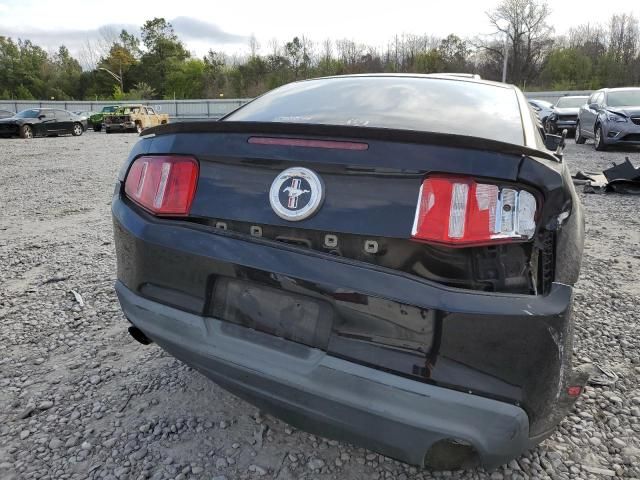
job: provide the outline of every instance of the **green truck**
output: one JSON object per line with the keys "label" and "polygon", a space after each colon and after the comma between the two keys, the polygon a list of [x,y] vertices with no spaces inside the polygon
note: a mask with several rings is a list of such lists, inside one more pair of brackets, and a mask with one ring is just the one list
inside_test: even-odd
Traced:
{"label": "green truck", "polygon": [[104,106],[101,111],[97,113],[95,113],[89,117],[89,123],[93,125],[93,130],[96,132],[100,132],[102,129],[104,123],[104,119],[105,115],[108,115],[113,113],[121,106],[117,105]]}

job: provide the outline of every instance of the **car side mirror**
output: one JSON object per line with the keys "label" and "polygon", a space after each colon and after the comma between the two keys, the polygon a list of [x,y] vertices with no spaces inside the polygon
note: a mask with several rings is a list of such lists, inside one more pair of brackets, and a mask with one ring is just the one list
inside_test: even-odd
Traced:
{"label": "car side mirror", "polygon": [[42,120],[42,119],[46,118],[46,115],[44,114],[40,114],[38,117],[38,119]]}
{"label": "car side mirror", "polygon": [[599,109],[599,105],[596,103],[591,103],[590,105],[589,103],[589,108],[593,110],[597,110]]}

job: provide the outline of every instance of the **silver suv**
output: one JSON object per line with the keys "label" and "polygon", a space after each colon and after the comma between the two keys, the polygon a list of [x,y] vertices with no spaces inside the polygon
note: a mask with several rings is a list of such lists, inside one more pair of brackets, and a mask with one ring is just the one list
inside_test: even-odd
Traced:
{"label": "silver suv", "polygon": [[578,122],[575,132],[575,142],[582,145],[588,137],[593,139],[596,150],[605,150],[608,145],[619,144],[631,144],[640,145],[640,88],[613,88],[611,89],[602,89],[595,92],[589,97],[587,104],[581,107],[578,114]]}

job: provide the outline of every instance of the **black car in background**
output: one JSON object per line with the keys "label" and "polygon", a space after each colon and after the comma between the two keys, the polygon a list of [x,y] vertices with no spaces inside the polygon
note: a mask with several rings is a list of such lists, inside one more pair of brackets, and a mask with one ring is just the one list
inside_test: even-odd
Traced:
{"label": "black car in background", "polygon": [[0,119],[7,118],[11,117],[15,115],[15,112],[0,109]]}
{"label": "black car in background", "polygon": [[85,130],[82,120],[74,114],[65,110],[44,108],[30,109],[22,111],[9,118],[0,119],[0,136],[6,137],[17,136],[28,139],[37,136],[49,136],[69,134],[75,136],[80,136]]}
{"label": "black car in background", "polygon": [[572,366],[573,284],[577,281],[582,253],[584,227],[581,203],[559,152],[548,150],[534,113],[517,87],[470,78],[441,75],[381,75],[331,77],[291,83],[265,94],[217,121],[170,124],[145,130],[120,171],[112,203],[117,264],[117,293],[133,337],[147,345],[151,340],[239,396],[305,430],[357,444],[410,463],[446,469],[479,461],[487,466],[501,465],[549,436],[571,408],[587,379]]}

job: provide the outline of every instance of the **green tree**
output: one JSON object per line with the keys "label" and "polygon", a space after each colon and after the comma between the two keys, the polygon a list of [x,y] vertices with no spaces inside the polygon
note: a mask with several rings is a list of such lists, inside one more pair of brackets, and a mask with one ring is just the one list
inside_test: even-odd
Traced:
{"label": "green tree", "polygon": [[155,18],[152,20],[146,21],[141,30],[142,42],[145,48],[141,58],[138,74],[141,78],[145,78],[154,89],[161,94],[167,94],[167,80],[171,72],[179,69],[181,63],[191,56],[175,33],[172,25],[163,18]]}
{"label": "green tree", "polygon": [[168,74],[164,95],[166,98],[193,99],[202,98],[204,89],[206,65],[204,61],[199,59],[189,59],[179,65]]}
{"label": "green tree", "polygon": [[584,89],[592,88],[592,67],[591,60],[584,54],[575,48],[566,48],[553,51],[550,54],[541,76],[544,82],[552,88],[561,90]]}

